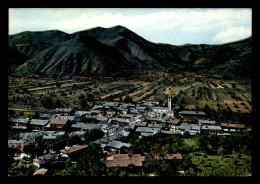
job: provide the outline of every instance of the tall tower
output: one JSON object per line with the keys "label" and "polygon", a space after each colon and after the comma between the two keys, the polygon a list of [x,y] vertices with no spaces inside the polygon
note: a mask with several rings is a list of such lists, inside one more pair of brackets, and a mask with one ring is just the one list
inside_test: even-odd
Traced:
{"label": "tall tower", "polygon": [[171,101],[172,97],[171,93],[169,93],[168,98],[168,108],[170,112],[171,110],[171,106],[172,102]]}

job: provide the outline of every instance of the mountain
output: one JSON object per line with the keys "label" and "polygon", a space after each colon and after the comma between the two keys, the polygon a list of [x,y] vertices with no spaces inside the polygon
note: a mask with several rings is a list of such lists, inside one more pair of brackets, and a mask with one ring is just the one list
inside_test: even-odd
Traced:
{"label": "mountain", "polygon": [[211,45],[201,44],[197,45],[189,44],[180,46],[176,46],[168,44],[157,44],[148,41],[126,28],[121,26],[114,26],[116,27],[106,28],[99,27],[70,34],[55,30],[51,31],[35,32],[24,32],[9,36],[9,54],[8,61],[10,73],[31,74],[37,74],[50,76],[59,75],[87,75],[112,76],[124,76],[134,74],[143,71],[160,71],[185,72],[185,71],[223,76],[231,78],[246,78],[250,76],[251,71],[252,49],[252,37],[240,41],[218,45]]}

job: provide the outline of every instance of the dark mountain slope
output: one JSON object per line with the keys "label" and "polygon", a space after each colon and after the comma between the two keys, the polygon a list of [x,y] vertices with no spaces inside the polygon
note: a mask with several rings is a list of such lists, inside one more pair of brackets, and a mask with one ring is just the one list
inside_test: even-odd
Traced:
{"label": "dark mountain slope", "polygon": [[9,38],[8,43],[9,41],[9,46],[15,46],[18,51],[30,58],[34,56],[45,49],[68,40],[72,37],[68,34],[57,30],[51,30],[53,31],[48,31],[30,32],[28,31],[13,35],[10,35]]}
{"label": "dark mountain slope", "polygon": [[[251,49],[252,41],[251,37],[247,39],[236,42],[219,45],[208,45],[202,44],[198,45],[186,44],[188,45],[177,46],[166,44],[156,44],[148,41],[124,27],[120,26],[116,26],[111,28],[103,28],[99,27],[83,31],[77,32],[73,34],[68,34],[58,31],[34,32],[26,32],[15,35],[9,36],[9,44],[11,53],[15,53],[15,57],[10,57],[8,62],[19,65],[15,71],[17,73],[35,73],[45,75],[120,75],[122,76],[135,73],[142,71],[160,71],[193,72],[223,76],[231,78],[249,78],[251,71],[251,65],[252,53]],[[18,55],[21,56],[21,60],[17,59]]]}

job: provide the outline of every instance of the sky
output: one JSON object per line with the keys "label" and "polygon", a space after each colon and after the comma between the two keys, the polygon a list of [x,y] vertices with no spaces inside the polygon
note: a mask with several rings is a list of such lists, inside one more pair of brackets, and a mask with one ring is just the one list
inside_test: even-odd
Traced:
{"label": "sky", "polygon": [[96,27],[102,27],[107,28],[119,25],[123,26],[129,29],[145,39],[155,43],[164,43],[173,45],[194,44],[220,44],[240,40],[251,36],[252,32],[252,9],[248,8],[186,8],[101,8],[9,8],[9,25],[8,27],[9,35],[19,33],[25,31],[35,31],[58,30],[68,33],[72,33]]}

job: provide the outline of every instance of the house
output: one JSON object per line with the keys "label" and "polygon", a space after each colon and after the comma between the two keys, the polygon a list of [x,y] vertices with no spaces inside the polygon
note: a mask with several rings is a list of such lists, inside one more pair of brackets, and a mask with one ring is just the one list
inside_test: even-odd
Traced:
{"label": "house", "polygon": [[107,167],[127,167],[132,164],[138,167],[143,166],[142,162],[145,160],[145,156],[141,156],[141,154],[114,154],[116,155],[109,156],[107,157],[106,164]]}
{"label": "house", "polygon": [[201,134],[205,134],[216,135],[221,132],[221,127],[220,126],[206,125],[202,125],[201,128]]}
{"label": "house", "polygon": [[[166,154],[162,157],[167,160],[171,160],[175,159],[180,160],[182,159],[182,155],[180,154]],[[155,155],[154,157],[155,159],[159,159],[161,158],[157,155]]]}
{"label": "house", "polygon": [[75,111],[73,108],[69,107],[70,108],[56,108],[54,111],[54,113],[65,116],[70,116],[74,115]]}
{"label": "house", "polygon": [[164,126],[162,124],[158,124],[150,123],[146,126],[150,128],[160,128],[160,129]]}
{"label": "house", "polygon": [[152,107],[152,111],[157,112],[161,112],[166,114],[169,110],[169,108],[167,107]]}
{"label": "house", "polygon": [[242,124],[233,124],[225,123],[221,123],[220,125],[223,131],[224,132],[229,133],[238,132],[242,132],[247,130],[249,128]]}
{"label": "house", "polygon": [[58,115],[51,113],[42,113],[39,118],[39,119],[44,120],[48,120],[56,117]]}
{"label": "house", "polygon": [[199,120],[198,123],[200,125],[216,125],[216,121],[204,120]]}
{"label": "house", "polygon": [[67,119],[53,118],[55,119],[51,119],[50,124],[50,128],[51,130],[60,131],[65,130],[66,127],[69,120]]}
{"label": "house", "polygon": [[13,125],[13,127],[26,127],[29,122],[30,122],[29,118],[10,118],[9,120]]}
{"label": "house", "polygon": [[106,102],[108,103],[104,103],[103,106],[104,108],[106,106],[112,109],[112,108],[116,108],[120,106],[121,103],[119,102]]}
{"label": "house", "polygon": [[177,129],[181,131],[183,133],[181,134],[188,133],[190,130],[190,125],[187,123],[184,123],[180,124],[178,127],[177,125]]}
{"label": "house", "polygon": [[81,130],[79,131],[74,131],[68,134],[71,135],[78,135],[81,139],[84,135],[85,133],[86,132]]}
{"label": "house", "polygon": [[101,125],[100,124],[90,123],[83,123],[79,122],[77,123],[72,125],[71,128],[83,131],[89,131],[95,129],[100,129],[101,127]]}
{"label": "house", "polygon": [[137,132],[144,136],[151,135],[153,135],[159,132],[160,132],[161,128],[157,128],[143,127],[139,127],[136,129],[136,133]]}
{"label": "house", "polygon": [[37,166],[37,168],[40,168],[44,166],[52,165],[57,164],[58,160],[58,155],[54,154],[45,154],[41,156],[40,156],[35,159],[33,159],[33,164]]}
{"label": "house", "polygon": [[166,116],[172,117],[173,119],[174,115],[174,112],[172,111],[168,111],[166,114]]}
{"label": "house", "polygon": [[42,168],[41,169],[37,169],[33,174],[33,176],[47,176],[48,172],[47,174],[48,170],[49,169]]}
{"label": "house", "polygon": [[153,103],[157,105],[159,105],[160,101],[157,97],[150,97],[149,100],[149,102]]}
{"label": "house", "polygon": [[129,147],[133,146],[129,143],[125,143],[120,141],[111,140],[113,141],[111,141],[103,146],[103,148],[104,152],[108,153],[110,155],[117,154],[126,153],[128,151]]}
{"label": "house", "polygon": [[103,136],[109,136],[113,135],[116,131],[118,126],[116,125],[107,124],[103,124],[99,123],[100,127],[104,133],[105,135]]}
{"label": "house", "polygon": [[201,126],[197,124],[190,124],[190,129],[189,133],[192,135],[200,134],[200,132]]}
{"label": "house", "polygon": [[66,134],[65,133],[64,131],[55,132],[57,131],[46,131],[44,132],[45,134],[43,136],[42,140],[45,141],[53,141]]}
{"label": "house", "polygon": [[[148,112],[148,108],[143,106],[136,106],[136,110],[140,113]],[[134,109],[133,108],[133,110],[134,110]]]}
{"label": "house", "polygon": [[179,130],[171,130],[169,131],[165,130],[161,130],[161,133],[172,135],[180,135],[184,133]]}
{"label": "house", "polygon": [[129,119],[117,118],[110,118],[109,121],[110,124],[114,124],[118,125],[123,126],[129,125],[130,122]]}
{"label": "house", "polygon": [[31,126],[32,124],[32,130],[34,131],[38,131],[42,130],[42,131],[46,129],[46,127],[50,120],[33,119],[32,119],[30,123]]}
{"label": "house", "polygon": [[135,126],[138,127],[146,127],[147,126],[147,122],[143,121],[143,123],[141,120],[140,122],[136,122]]}
{"label": "house", "polygon": [[137,116],[133,114],[121,114],[117,116],[120,118],[127,119],[129,119],[131,122],[133,118]]}
{"label": "house", "polygon": [[30,132],[20,133],[18,139],[16,140],[8,140],[8,147],[11,148],[16,148],[18,152],[22,152],[23,154],[23,150],[24,146],[25,146],[31,143],[36,143],[34,142],[38,143],[41,139],[42,141],[42,138],[44,134],[44,133],[40,131],[38,132]]}
{"label": "house", "polygon": [[180,111],[179,114],[180,117],[184,119],[191,120],[204,120],[206,117],[206,113],[199,111]]}
{"label": "house", "polygon": [[82,144],[84,145],[74,145],[70,147],[65,147],[64,149],[60,150],[61,156],[61,158],[65,158],[65,159],[69,158],[74,161],[75,161],[79,158],[77,157],[88,148],[88,145],[86,144]]}
{"label": "house", "polygon": [[166,121],[165,125],[169,128],[170,131],[175,131],[173,132],[177,131],[177,127],[180,123],[181,122],[180,119],[170,118]]}
{"label": "house", "polygon": [[113,111],[109,110],[111,111],[106,111],[106,116],[112,118],[110,117],[114,117],[116,115],[116,111]]}
{"label": "house", "polygon": [[85,115],[91,115],[91,112],[89,111],[76,111],[74,115],[78,117],[81,117]]}
{"label": "house", "polygon": [[21,153],[25,152],[23,150],[24,146],[31,144],[29,143],[33,143],[36,141],[32,139],[33,140],[24,140],[20,139],[22,140],[8,140],[8,148],[15,148],[18,150],[16,151]]}

